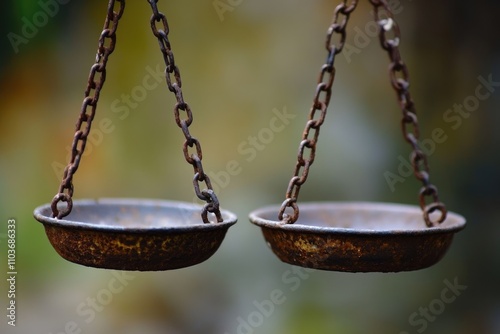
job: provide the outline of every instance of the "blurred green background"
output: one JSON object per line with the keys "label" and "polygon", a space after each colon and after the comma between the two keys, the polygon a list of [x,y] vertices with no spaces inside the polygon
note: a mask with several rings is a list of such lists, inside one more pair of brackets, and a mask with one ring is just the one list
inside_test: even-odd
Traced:
{"label": "blurred green background", "polygon": [[[266,246],[259,229],[247,222],[248,212],[263,205],[281,203],[296,159],[296,150],[315,88],[318,72],[326,55],[322,44],[336,2],[324,1],[160,1],[159,5],[170,21],[172,47],[183,78],[184,97],[194,111],[194,120],[191,130],[203,145],[205,171],[219,176],[230,160],[238,161],[242,171],[225,182],[214,177],[222,207],[238,214],[239,222],[230,229],[219,251],[211,259],[197,266],[176,271],[126,274],[78,266],[59,257],[48,242],[42,226],[31,217],[34,208],[53,199],[60,181],[61,166],[65,166],[89,70],[93,60],[106,9],[106,1],[5,1],[0,4],[0,170],[1,268],[6,268],[6,227],[8,218],[17,219],[17,327],[8,326],[4,314],[0,323],[1,333],[184,333],[288,333],[500,333],[499,160],[500,86],[492,83],[489,97],[473,104],[480,78],[500,82],[499,3],[493,0],[463,1],[391,1],[403,34],[401,49],[410,71],[422,131],[421,139],[431,138],[432,129],[442,128],[448,140],[434,146],[429,158],[432,178],[449,209],[465,215],[469,226],[457,235],[446,257],[434,267],[415,272],[392,274],[353,274],[319,271],[301,272],[279,261]],[[138,91],[150,69],[163,68],[161,54],[149,27],[150,8],[146,2],[130,1],[120,22],[116,51],[111,56],[93,131],[102,119],[112,120],[107,133],[96,134],[74,178],[75,198],[120,197],[154,198],[193,201],[192,168],[185,163],[181,149],[183,137],[172,116],[174,100],[163,82],[123,110],[125,96]],[[349,24],[347,42],[355,51],[338,55],[332,103],[321,136],[315,164],[301,194],[301,201],[360,200],[417,204],[418,184],[411,176],[389,188],[384,172],[398,173],[399,157],[408,157],[409,151],[400,134],[400,113],[387,77],[387,55],[380,49],[377,37],[368,36],[371,18],[368,1],[362,1]],[[244,154],[238,147],[250,148],[249,136],[258,136],[274,116],[274,109],[296,116],[254,155]],[[446,281],[468,286],[453,302],[437,309]],[[284,295],[268,314],[256,313],[277,289]],[[110,296],[108,284],[119,274],[124,286]],[[2,279],[0,302],[6,315],[7,295]],[[426,318],[418,312],[431,306],[437,313]],[[456,113],[453,106],[466,103],[471,111]],[[27,23],[38,22],[34,30],[25,27]],[[99,303],[90,308],[93,297]]]}

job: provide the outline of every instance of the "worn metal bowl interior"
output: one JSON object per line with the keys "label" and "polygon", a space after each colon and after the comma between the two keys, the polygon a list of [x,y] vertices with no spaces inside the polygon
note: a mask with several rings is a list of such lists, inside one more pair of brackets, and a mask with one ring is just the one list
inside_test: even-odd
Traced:
{"label": "worn metal bowl interior", "polygon": [[445,222],[435,227],[426,227],[420,207],[397,204],[352,202],[301,203],[299,220],[293,224],[286,224],[276,220],[280,206],[265,207],[252,212],[249,217],[252,223],[261,227],[265,240],[275,254],[284,262],[305,267],[327,270],[349,272],[393,272],[417,270],[431,266],[442,258],[451,244],[454,234],[465,227],[465,218],[449,211]]}
{"label": "worn metal bowl interior", "polygon": [[127,199],[100,199],[98,200],[74,200],[71,214],[61,219],[52,218],[50,204],[43,205],[35,209],[34,217],[43,224],[49,240],[56,251],[64,258],[70,261],[87,266],[110,269],[151,271],[175,269],[190,266],[205,261],[216,252],[224,238],[228,228],[236,222],[238,218],[232,213],[222,209],[223,222],[204,224],[200,216],[202,205],[171,201]]}

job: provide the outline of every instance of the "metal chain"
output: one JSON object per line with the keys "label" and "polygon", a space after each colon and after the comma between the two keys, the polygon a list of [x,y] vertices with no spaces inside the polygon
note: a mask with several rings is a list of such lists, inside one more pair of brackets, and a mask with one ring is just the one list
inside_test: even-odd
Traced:
{"label": "metal chain", "polygon": [[[118,26],[118,22],[123,14],[125,6],[125,0],[110,0],[108,4],[107,13],[103,29],[100,36],[94,65],[91,68],[80,114],[76,124],[76,130],[72,144],[70,161],[65,168],[63,176],[58,192],[51,202],[52,216],[60,219],[70,214],[73,206],[72,198],[74,190],[72,180],[74,175],[78,168],[85,149],[86,143],[96,111],[100,93],[106,78],[106,65],[110,54],[114,51],[116,42],[116,31]],[[60,211],[57,204],[61,201],[66,203],[66,207]],[[116,2],[119,7],[115,10]]]}
{"label": "metal chain", "polygon": [[[332,85],[334,81],[335,73],[334,60],[336,55],[340,53],[344,46],[346,38],[346,28],[350,15],[356,8],[358,1],[353,0],[347,6],[347,0],[343,0],[335,9],[332,22],[327,31],[325,47],[328,53],[326,62],[321,69],[312,105],[299,147],[297,161],[293,175],[289,183],[286,193],[286,199],[282,204],[278,216],[278,220],[291,224],[296,222],[299,216],[299,209],[297,201],[301,187],[307,179],[310,167],[314,163],[317,142],[319,137],[320,128],[325,119],[332,92]],[[334,34],[339,35],[339,41],[336,43],[332,41]],[[286,209],[290,207],[294,212],[290,214],[285,213]]]}
{"label": "metal chain", "polygon": [[[411,97],[409,89],[410,84],[409,79],[409,72],[406,65],[403,61],[399,50],[400,36],[400,30],[395,20],[391,9],[386,0],[369,0],[374,8],[374,15],[375,21],[380,25],[380,32],[379,36],[382,48],[387,51],[390,59],[389,72],[390,82],[396,93],[403,115],[401,123],[404,139],[411,145],[412,149],[411,161],[415,177],[424,184],[419,193],[419,200],[425,222],[430,227],[442,222],[446,219],[447,211],[445,205],[439,200],[437,187],[430,183],[429,167],[426,154],[420,148],[418,142],[420,132],[416,112],[415,105]],[[441,214],[436,223],[431,220],[430,214],[435,211],[440,211]],[[426,205],[427,197],[432,198],[432,202]],[[393,38],[387,37],[390,32]]]}
{"label": "metal chain", "polygon": [[[202,150],[200,142],[190,134],[189,127],[193,121],[193,115],[191,109],[188,104],[183,98],[181,77],[179,69],[175,62],[170,42],[168,38],[169,30],[169,26],[166,16],[158,10],[157,5],[158,0],[148,0],[153,12],[150,21],[153,34],[157,37],[159,44],[166,66],[165,73],[168,89],[175,94],[177,102],[174,107],[174,112],[176,124],[181,128],[185,138],[183,149],[185,160],[194,167],[194,172],[193,185],[197,197],[206,202],[202,210],[202,218],[204,223],[210,223],[208,216],[208,212],[215,214],[218,222],[223,221],[220,211],[218,198],[213,190],[210,179],[203,169],[202,162]],[[206,189],[200,190],[200,183],[205,183]],[[196,152],[190,153],[188,148],[194,148]],[[181,118],[181,111],[185,112],[185,118]],[[161,23],[158,28],[157,23]]]}

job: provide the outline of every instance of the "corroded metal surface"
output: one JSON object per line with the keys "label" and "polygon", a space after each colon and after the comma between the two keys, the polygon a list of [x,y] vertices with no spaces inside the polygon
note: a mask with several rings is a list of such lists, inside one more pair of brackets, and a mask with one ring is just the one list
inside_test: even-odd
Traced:
{"label": "corroded metal surface", "polygon": [[395,204],[341,202],[337,203],[309,203],[301,205],[300,218],[295,224],[288,224],[276,220],[280,206],[262,208],[250,213],[250,221],[261,227],[265,239],[272,250],[282,261],[295,265],[317,269],[350,272],[396,272],[423,269],[436,263],[444,256],[452,241],[454,233],[465,227],[465,219],[461,216],[450,212],[446,220],[438,227],[427,227],[424,221],[419,207]]}
{"label": "corroded metal surface", "polygon": [[205,261],[217,251],[229,227],[235,223],[237,219],[235,215],[227,211],[222,211],[223,222],[217,222],[205,224],[199,216],[203,206],[178,202],[128,199],[75,200],[72,212],[64,220],[52,218],[50,205],[45,205],[35,209],[34,215],[37,220],[43,223],[48,237],[55,250],[65,259],[83,265],[111,269],[148,271],[176,269],[193,265]]}

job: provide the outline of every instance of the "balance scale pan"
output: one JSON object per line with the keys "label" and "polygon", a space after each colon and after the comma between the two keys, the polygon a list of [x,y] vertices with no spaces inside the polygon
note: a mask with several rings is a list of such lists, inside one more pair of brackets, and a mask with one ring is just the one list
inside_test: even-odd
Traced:
{"label": "balance scale pan", "polygon": [[110,269],[152,271],[175,269],[195,265],[208,259],[216,252],[222,242],[229,227],[236,223],[237,217],[231,212],[220,210],[224,221],[204,224],[200,215],[203,206],[189,203],[171,201],[134,199],[100,199],[96,200],[74,200],[72,212],[63,219],[52,218],[52,211],[49,203],[35,209],[34,217],[44,225],[47,236],[54,249],[64,258],[72,262],[87,266]]}
{"label": "balance scale pan", "polygon": [[282,261],[295,265],[317,269],[347,272],[396,272],[422,269],[437,263],[445,254],[452,241],[454,234],[465,227],[465,218],[449,211],[445,221],[436,227],[427,227],[423,219],[420,207],[397,204],[357,202],[325,202],[299,204],[300,212],[299,219],[293,224],[287,224],[276,220],[280,206],[275,206],[262,208],[252,212],[249,217],[252,223],[261,227],[265,239],[272,250]]}

